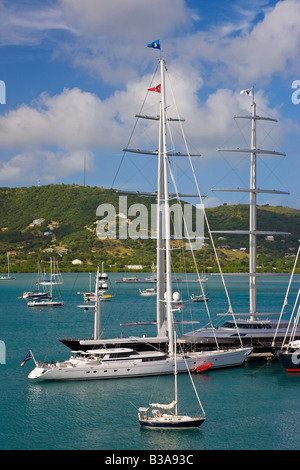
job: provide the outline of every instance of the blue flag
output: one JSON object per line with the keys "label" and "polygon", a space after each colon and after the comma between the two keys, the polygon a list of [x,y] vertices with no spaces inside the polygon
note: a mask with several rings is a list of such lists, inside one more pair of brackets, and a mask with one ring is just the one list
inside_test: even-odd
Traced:
{"label": "blue flag", "polygon": [[22,366],[20,367],[23,367],[27,361],[31,359],[32,357],[30,350],[20,365]]}
{"label": "blue flag", "polygon": [[155,48],[156,49],[160,49],[160,43],[158,39],[157,41],[155,41],[147,45],[147,47]]}

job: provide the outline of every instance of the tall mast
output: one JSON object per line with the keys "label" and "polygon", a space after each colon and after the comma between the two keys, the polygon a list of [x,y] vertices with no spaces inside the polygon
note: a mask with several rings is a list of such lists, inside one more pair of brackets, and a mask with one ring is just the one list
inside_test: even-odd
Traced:
{"label": "tall mast", "polygon": [[256,275],[255,277],[256,269],[256,222],[257,218],[256,209],[256,153],[255,154],[256,146],[256,104],[254,100],[254,92],[253,90],[252,111],[252,118],[251,141],[251,149],[250,176],[250,196],[249,219],[249,275],[249,298],[250,318],[254,319],[256,311]]}
{"label": "tall mast", "polygon": [[164,319],[164,296],[165,288],[164,265],[164,243],[162,230],[164,225],[163,201],[164,199],[164,178],[163,180],[164,169],[162,137],[162,119],[161,104],[160,107],[159,137],[158,158],[158,172],[157,195],[157,247],[156,245],[157,253],[157,263],[156,284],[157,298],[156,302],[157,316],[157,336],[166,336],[166,325]]}
{"label": "tall mast", "polygon": [[52,268],[52,256],[50,259],[50,291],[51,301],[52,299],[53,287],[53,283]]}
{"label": "tall mast", "polygon": [[256,175],[256,158],[257,154],[261,154],[285,156],[285,153],[268,150],[258,149],[256,141],[256,121],[262,120],[267,121],[277,122],[277,120],[271,118],[258,116],[256,113],[256,104],[254,100],[254,87],[251,92],[252,100],[252,110],[251,115],[245,116],[235,116],[235,118],[246,119],[251,119],[252,123],[251,130],[251,149],[218,149],[219,151],[238,152],[250,153],[250,189],[244,189],[239,188],[235,189],[212,189],[216,191],[250,192],[249,219],[249,230],[221,231],[214,231],[211,233],[244,234],[249,235],[249,312],[251,320],[256,320],[257,308],[256,302],[257,298],[256,279],[258,275],[263,275],[256,272],[256,245],[257,235],[291,235],[287,232],[261,231],[257,231],[257,206],[256,195],[259,193],[290,194],[287,192],[274,190],[262,189],[257,188]]}
{"label": "tall mast", "polygon": [[[175,361],[174,380],[175,398],[175,415],[178,415],[178,392],[177,373],[177,355],[176,346],[175,348]],[[174,330],[174,343],[176,344],[177,341],[176,337],[176,333]]]}
{"label": "tall mast", "polygon": [[161,124],[162,140],[163,162],[163,168],[164,172],[163,176],[164,182],[164,227],[165,231],[164,235],[165,241],[165,254],[166,276],[166,298],[165,296],[167,326],[169,342],[169,353],[172,355],[174,351],[173,324],[172,301],[172,285],[171,258],[170,235],[170,211],[169,202],[168,179],[168,159],[166,127],[166,107],[165,84],[165,64],[163,59],[160,59],[161,83]]}
{"label": "tall mast", "polygon": [[100,302],[101,302],[99,298],[99,266],[97,269],[95,287],[95,307],[94,326],[94,340],[98,340],[100,337]]}
{"label": "tall mast", "polygon": [[9,255],[7,252],[7,256],[8,268],[8,279],[10,276],[10,270],[9,259]]}
{"label": "tall mast", "polygon": [[[160,90],[161,98],[159,116],[152,117],[147,115],[137,114],[137,118],[159,121],[159,126],[158,149],[154,150],[145,150],[129,148],[123,148],[123,151],[140,154],[158,156],[158,181],[157,192],[151,193],[149,192],[121,191],[126,193],[143,195],[148,196],[157,196],[157,281],[156,283],[157,295],[156,317],[157,333],[157,337],[165,337],[167,329],[171,350],[173,350],[174,338],[173,340],[172,313],[171,264],[170,251],[170,218],[168,184],[168,156],[184,157],[201,156],[197,154],[167,151],[166,126],[167,121],[183,121],[183,119],[177,118],[166,118],[165,70],[165,61],[160,58],[159,62],[161,83]],[[191,197],[198,197],[198,194],[183,194],[172,194],[172,196]],[[165,299],[165,287],[168,293],[168,300]],[[165,258],[166,260],[166,281],[165,278]]]}

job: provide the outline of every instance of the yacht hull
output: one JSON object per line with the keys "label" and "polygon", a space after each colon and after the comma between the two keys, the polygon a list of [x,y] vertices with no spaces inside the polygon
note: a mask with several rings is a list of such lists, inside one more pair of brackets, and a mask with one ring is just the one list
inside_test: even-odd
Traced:
{"label": "yacht hull", "polygon": [[140,422],[141,427],[151,429],[167,429],[172,430],[193,429],[197,429],[202,425],[206,418],[191,418],[187,416],[175,416],[173,417],[167,416],[166,417],[143,419],[139,419],[139,424]]}
{"label": "yacht hull", "polygon": [[[243,324],[245,326],[239,328],[239,335],[236,328],[215,327],[217,328],[201,328],[184,334],[182,338],[186,343],[190,343],[196,347],[215,347],[216,341],[220,347],[232,347],[235,345],[240,345],[240,338],[244,347],[250,347],[259,349],[259,351],[268,350],[275,349],[282,346],[282,342],[287,336],[287,326],[283,324],[283,327],[277,329],[277,325],[276,322],[269,322],[265,324],[269,327],[267,328],[258,328],[257,325],[245,321]],[[298,328],[294,339],[300,339],[300,328]],[[274,340],[275,332],[276,334],[275,342]]]}
{"label": "yacht hull", "polygon": [[[92,363],[89,365],[88,363],[75,365],[67,361],[64,363],[58,363],[54,365],[37,366],[28,376],[29,379],[38,380],[86,380],[126,378],[137,377],[166,375],[174,373],[174,358],[169,357],[163,360],[152,360],[146,363],[141,359],[134,360],[114,361],[101,362],[100,364]],[[196,369],[211,363],[210,369],[238,366],[242,364],[251,351],[251,348],[245,349],[241,348],[236,350],[228,351],[216,351],[192,353],[187,356],[177,358],[177,373],[186,373],[188,368],[189,370]]]}

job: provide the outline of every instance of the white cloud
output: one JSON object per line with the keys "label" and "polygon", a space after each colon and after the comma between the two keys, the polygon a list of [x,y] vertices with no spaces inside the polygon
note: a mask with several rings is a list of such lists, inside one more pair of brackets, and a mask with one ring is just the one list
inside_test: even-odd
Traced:
{"label": "white cloud", "polygon": [[43,184],[48,184],[56,182],[65,177],[79,173],[83,173],[84,165],[85,160],[87,171],[93,171],[93,166],[94,156],[91,151],[84,150],[80,150],[68,152],[59,151],[55,152],[37,149],[33,149],[15,155],[5,162],[0,163],[0,184],[36,184],[39,179],[42,179]]}
{"label": "white cloud", "polygon": [[205,60],[212,68],[206,66],[215,84],[219,80],[235,83],[250,85],[257,82],[261,85],[270,81],[275,75],[293,77],[295,73],[300,73],[300,67],[297,57],[300,46],[300,29],[298,24],[300,15],[300,2],[296,0],[277,1],[275,7],[266,9],[263,19],[253,26],[251,21],[247,20],[243,27],[228,23],[222,28],[213,28],[207,32],[197,32],[182,39],[183,43],[183,48],[191,61],[196,59]]}
{"label": "white cloud", "polygon": [[9,112],[0,118],[0,138],[3,147],[12,148],[21,148],[28,146],[53,145],[68,149],[81,148],[85,146],[97,146],[108,147],[113,139],[117,141],[121,128],[114,120],[115,109],[108,106],[106,102],[102,101],[93,94],[75,88],[70,90],[65,88],[62,93],[52,97],[44,93],[30,105],[23,105],[17,109]]}
{"label": "white cloud", "polygon": [[[54,57],[71,61],[74,66],[80,68],[110,84],[121,84],[136,77],[138,73],[143,73],[153,56],[146,51],[146,43],[161,38],[165,55],[179,57],[185,64],[189,63],[195,65],[198,59],[197,69],[201,70],[204,60],[214,68],[210,75],[214,80],[221,79],[233,80],[237,83],[247,82],[249,84],[270,80],[274,74],[283,75],[299,72],[300,68],[297,58],[300,45],[300,31],[297,20],[300,16],[300,2],[296,0],[283,0],[270,7],[267,0],[251,0],[250,2],[233,4],[234,12],[231,22],[225,22],[201,31],[195,29],[193,24],[202,25],[198,11],[188,8],[188,3],[183,0],[153,0],[149,3],[138,0],[100,0],[58,0],[50,5],[38,4],[29,8],[2,1],[0,5],[0,44],[52,44]],[[64,40],[56,36],[54,32],[69,32]],[[265,16],[255,24],[259,14]],[[201,16],[201,5],[198,9]]]}
{"label": "white cloud", "polygon": [[72,26],[65,23],[63,17],[61,9],[56,5],[50,6],[40,5],[34,5],[26,4],[26,6],[11,2],[5,2],[5,0],[1,0],[0,5],[0,45],[38,45],[44,40],[49,40],[51,34],[54,30],[59,31],[68,31],[74,33],[76,32]]}

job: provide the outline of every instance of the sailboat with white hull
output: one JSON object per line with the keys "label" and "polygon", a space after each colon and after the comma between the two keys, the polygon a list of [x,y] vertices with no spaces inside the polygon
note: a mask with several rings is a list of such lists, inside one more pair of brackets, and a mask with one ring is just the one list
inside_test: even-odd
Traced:
{"label": "sailboat with white hull", "polygon": [[7,275],[0,275],[0,281],[13,280],[15,280],[15,277],[10,274],[10,266],[9,257],[9,253],[7,253]]}
{"label": "sailboat with white hull", "polygon": [[[53,300],[53,285],[57,285],[56,284],[55,282],[50,282],[46,284],[42,282],[39,283],[42,285],[49,285],[50,291],[47,295],[39,295],[31,297],[27,304],[28,307],[35,307],[39,308],[44,307],[63,307],[65,303],[61,300]],[[51,257],[50,262],[50,279],[52,279],[53,269],[53,261]]]}
{"label": "sailboat with white hull", "polygon": [[[205,413],[198,394],[189,371],[189,375],[198,401],[201,412],[201,414],[194,416],[179,414],[178,392],[177,371],[177,355],[175,351],[174,389],[174,400],[170,403],[166,404],[156,403],[150,403],[149,407],[140,407],[138,410],[138,416],[139,422],[142,428],[171,430],[196,429],[200,427],[204,422],[206,418]],[[176,343],[176,334],[174,334],[174,340]]]}
{"label": "sailboat with white hull", "polygon": [[[251,148],[247,149],[217,149],[220,151],[250,153],[250,189],[244,189],[239,188],[233,189],[212,189],[215,191],[222,191],[245,192],[250,194],[250,199],[249,230],[217,231],[212,231],[212,233],[234,235],[232,234],[245,235],[249,235],[249,273],[225,273],[229,275],[242,276],[249,276],[249,311],[246,313],[240,313],[236,314],[239,318],[234,321],[231,319],[225,322],[222,326],[207,328],[202,328],[186,333],[183,337],[188,341],[194,341],[199,344],[203,345],[212,346],[217,338],[218,343],[228,347],[238,343],[240,335],[245,346],[250,346],[254,347],[254,351],[273,351],[275,346],[273,342],[275,330],[277,335],[277,339],[279,343],[286,334],[288,322],[282,320],[278,326],[278,320],[262,319],[261,317],[266,317],[273,315],[279,316],[279,312],[275,313],[262,313],[257,311],[257,278],[260,276],[266,276],[277,275],[277,273],[259,273],[256,271],[257,259],[257,236],[272,236],[277,235],[286,236],[291,234],[289,232],[267,231],[261,231],[257,229],[257,195],[261,193],[278,194],[289,194],[288,192],[275,190],[261,189],[257,187],[257,172],[256,163],[257,155],[272,155],[285,156],[285,154],[280,152],[269,150],[263,150],[257,147],[256,136],[256,123],[259,121],[266,121],[277,122],[277,120],[272,118],[259,116],[256,112],[256,103],[254,99],[254,88],[250,90],[243,90],[242,93],[252,96],[252,111],[251,115],[241,116],[235,116],[235,118],[246,119],[250,119],[252,123],[251,136]],[[231,313],[219,314],[221,316],[231,315]],[[300,331],[298,328],[297,335],[300,339]]]}
{"label": "sailboat with white hull", "polygon": [[[158,190],[157,194],[158,202],[157,207],[164,210],[157,210],[157,276],[156,289],[157,293],[156,312],[156,321],[157,335],[153,337],[144,336],[124,338],[102,338],[100,332],[100,322],[99,273],[96,277],[94,331],[93,339],[61,339],[62,342],[72,348],[73,354],[69,360],[55,365],[37,364],[36,368],[30,373],[29,378],[35,379],[56,380],[98,379],[173,374],[174,370],[174,354],[177,348],[173,335],[173,326],[174,322],[173,313],[179,307],[174,308],[178,300],[177,294],[172,292],[170,216],[168,180],[168,158],[170,154],[167,149],[167,125],[165,86],[165,60],[159,59],[161,87],[160,114],[158,119],[159,125],[158,149],[154,154],[158,156]],[[253,348],[239,348],[209,351],[192,351],[184,355],[178,353],[177,360],[177,367],[178,373],[187,372],[186,362],[189,369],[196,369],[211,363],[211,369],[241,365]]]}

